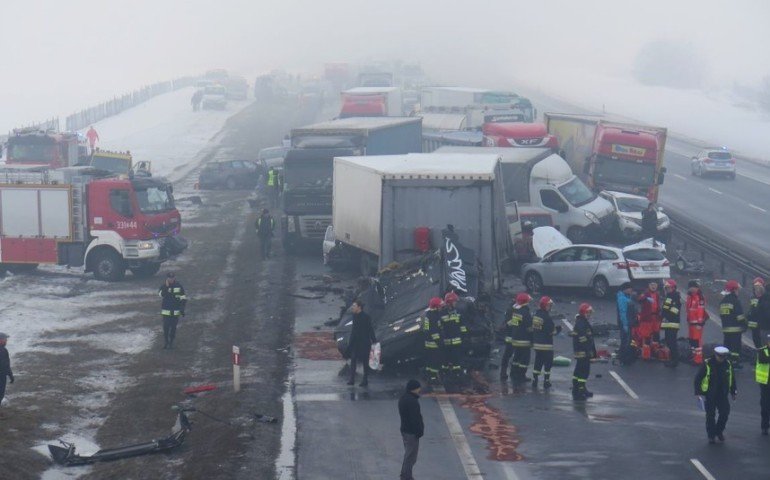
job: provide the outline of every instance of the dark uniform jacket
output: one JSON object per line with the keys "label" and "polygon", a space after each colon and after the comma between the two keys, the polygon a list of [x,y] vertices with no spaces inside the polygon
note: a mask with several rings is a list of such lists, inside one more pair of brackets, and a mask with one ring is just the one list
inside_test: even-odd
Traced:
{"label": "dark uniform jacket", "polygon": [[740,333],[746,330],[746,321],[740,301],[735,293],[729,293],[724,296],[720,303],[720,316],[722,323],[722,331],[725,333]]}
{"label": "dark uniform jacket", "polygon": [[747,317],[749,328],[759,328],[765,330],[770,330],[770,292],[765,292],[762,296],[758,297],[753,296],[751,300]]}
{"label": "dark uniform jacket", "polygon": [[423,317],[422,331],[424,338],[424,347],[430,349],[438,349],[441,345],[441,318],[443,315],[442,311],[437,309],[429,309]]}
{"label": "dark uniform jacket", "polygon": [[533,348],[536,350],[553,350],[553,338],[558,332],[557,328],[554,323],[548,311],[539,308],[535,313],[532,319],[532,326]]}
{"label": "dark uniform jacket", "polygon": [[666,294],[662,307],[662,315],[663,317],[661,327],[664,328],[679,329],[681,314],[681,298],[679,292],[675,291]]}
{"label": "dark uniform jacket", "polygon": [[262,215],[258,217],[255,223],[255,227],[260,238],[268,238],[273,236],[275,226],[275,222],[272,216],[268,215]]}
{"label": "dark uniform jacket", "polygon": [[159,290],[159,295],[162,299],[161,315],[175,316],[184,315],[187,298],[183,287],[180,283],[175,282],[169,286],[165,284],[162,285]]}
{"label": "dark uniform jacket", "polygon": [[12,381],[14,377],[11,368],[10,362],[9,353],[5,346],[0,346],[0,379],[4,382],[8,376]]}
{"label": "dark uniform jacket", "polygon": [[441,318],[440,326],[441,330],[441,335],[444,345],[450,346],[453,345],[461,345],[468,331],[466,326],[464,325],[462,315],[455,309],[447,309]]}
{"label": "dark uniform jacket", "polygon": [[506,313],[506,342],[515,347],[531,347],[532,339],[532,316],[528,305],[521,306],[517,305],[512,305]]}
{"label": "dark uniform jacket", "polygon": [[368,360],[372,344],[376,342],[376,339],[370,316],[364,312],[353,315],[353,320],[349,343],[346,353],[348,358],[354,356],[359,359]]}
{"label": "dark uniform jacket", "polygon": [[399,398],[398,407],[401,423],[400,430],[401,432],[415,435],[419,438],[423,436],[424,432],[424,425],[420,407],[418,400],[419,396],[411,392],[406,392]]}
{"label": "dark uniform jacket", "polygon": [[694,382],[695,395],[702,395],[711,398],[726,398],[728,393],[734,395],[738,392],[734,373],[732,365],[730,361],[726,359],[721,362],[717,362],[713,356],[707,360],[701,367],[695,377]]}
{"label": "dark uniform jacket", "polygon": [[573,346],[574,356],[576,359],[583,358],[594,358],[596,355],[596,350],[594,341],[592,328],[587,318],[581,315],[577,315],[575,318],[575,322],[573,330],[570,335],[573,337]]}

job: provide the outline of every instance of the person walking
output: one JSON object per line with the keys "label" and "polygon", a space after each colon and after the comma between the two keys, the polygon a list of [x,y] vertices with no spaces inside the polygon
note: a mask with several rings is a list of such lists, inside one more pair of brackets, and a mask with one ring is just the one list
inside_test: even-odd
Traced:
{"label": "person walking", "polygon": [[573,337],[573,348],[575,361],[576,361],[573,373],[573,379],[572,392],[573,400],[582,401],[594,396],[587,388],[587,381],[590,375],[590,360],[596,357],[596,351],[590,319],[593,313],[593,309],[591,305],[587,303],[582,303],[579,307],[579,311],[575,318],[575,322],[573,330],[570,335]]}
{"label": "person walking", "polygon": [[199,111],[203,96],[203,90],[198,89],[195,93],[194,93],[191,99],[191,103],[192,105],[193,111]]}
{"label": "person walking", "polygon": [[441,318],[443,314],[442,310],[444,306],[443,300],[439,297],[432,297],[429,302],[428,308],[423,317],[422,330],[424,338],[424,373],[429,383],[438,383],[440,380],[440,372],[444,364],[441,337]]}
{"label": "person walking", "polygon": [[159,295],[161,298],[161,313],[163,325],[164,339],[164,349],[172,349],[178,323],[180,316],[185,316],[185,310],[187,299],[185,291],[182,285],[177,281],[174,273],[170,272],[167,274],[165,283],[159,288]]}
{"label": "person walking", "polygon": [[445,294],[444,301],[445,308],[440,323],[441,335],[444,351],[443,356],[444,364],[442,368],[442,375],[445,382],[449,379],[456,381],[460,380],[464,372],[463,358],[465,353],[464,348],[464,342],[468,331],[461,314],[457,311],[456,307],[459,297],[455,292],[451,291]]}
{"label": "person walking", "polygon": [[353,316],[352,327],[346,352],[346,357],[350,359],[350,376],[347,385],[354,385],[357,366],[358,362],[363,364],[363,378],[359,386],[364,387],[368,386],[368,378],[371,370],[369,366],[369,358],[372,344],[376,343],[376,339],[370,316],[363,311],[364,307],[363,301],[355,300],[350,307],[350,311]]}
{"label": "person walking", "polygon": [[677,339],[680,325],[681,309],[681,298],[678,291],[676,282],[672,279],[668,279],[665,283],[666,296],[662,306],[662,310],[663,322],[661,326],[664,332],[666,345],[669,351],[669,359],[665,366],[677,367],[679,359],[678,344]]}
{"label": "person walking", "polygon": [[[0,407],[2,403],[5,393],[7,380],[9,380],[12,385],[15,380],[11,367],[9,353],[6,347],[8,337],[10,336],[4,333],[0,333]],[[0,419],[6,418],[4,413],[0,409]]]}
{"label": "person walking", "polygon": [[95,151],[95,147],[96,143],[100,140],[98,132],[94,129],[93,125],[91,125],[85,135],[89,143],[90,151],[91,156]]}
{"label": "person walking", "polygon": [[658,219],[657,210],[654,203],[650,202],[647,207],[642,213],[641,225],[642,229],[642,238],[644,239],[651,238],[653,246],[657,246],[656,239],[658,231],[657,224]]}
{"label": "person walking", "polygon": [[276,208],[278,203],[279,190],[280,182],[278,177],[278,173],[274,167],[270,167],[268,171],[266,181],[268,192],[269,199],[271,208]]}
{"label": "person walking", "polygon": [[533,349],[535,353],[533,372],[532,388],[538,388],[538,375],[543,375],[544,379],[543,386],[546,390],[551,387],[550,376],[554,356],[553,337],[561,331],[561,326],[556,326],[549,314],[554,303],[552,299],[547,296],[542,296],[539,302],[539,308],[532,317],[532,325]]}
{"label": "person walking", "polygon": [[410,379],[406,385],[406,390],[399,399],[398,404],[398,408],[400,419],[400,431],[402,436],[404,447],[404,455],[399,480],[414,480],[413,473],[413,468],[416,463],[419,449],[419,440],[424,434],[424,424],[419,403],[419,395],[421,388],[420,382],[414,379]]}
{"label": "person walking", "polygon": [[708,359],[700,368],[694,379],[695,395],[701,397],[706,415],[706,431],[710,444],[715,443],[715,437],[724,442],[723,435],[730,411],[729,394],[734,401],[738,392],[732,363],[727,357],[731,353],[729,349],[723,346],[717,346],[714,350],[714,356]]}
{"label": "person walking", "polygon": [[255,228],[259,238],[261,255],[262,259],[270,258],[272,245],[272,238],[274,234],[275,222],[268,209],[263,209],[261,214],[257,219],[255,223]]}
{"label": "person walking", "polygon": [[730,352],[731,359],[733,363],[733,367],[737,369],[742,368],[740,356],[741,346],[741,338],[742,334],[746,329],[746,319],[738,295],[740,289],[740,285],[736,280],[731,280],[725,283],[725,289],[722,293],[723,297],[720,303],[719,309],[724,341],[724,345]]}
{"label": "person walking", "polygon": [[702,364],[702,338],[703,332],[706,322],[709,318],[706,309],[706,300],[703,294],[698,280],[690,280],[688,283],[688,289],[686,301],[688,332],[688,336],[690,347],[693,351],[693,357],[696,364]]}
{"label": "person walking", "polygon": [[627,282],[622,284],[617,293],[616,300],[617,319],[620,332],[620,344],[618,354],[620,363],[625,365],[633,363],[635,356],[634,352],[631,346],[631,331],[635,323],[632,317],[635,313],[632,296],[633,292],[632,284]]}
{"label": "person walking", "polygon": [[750,301],[749,308],[747,315],[747,326],[752,335],[752,340],[756,349],[760,349],[763,345],[761,332],[763,324],[767,324],[768,320],[766,317],[770,316],[770,296],[766,291],[764,278],[758,277],[753,280],[753,295]]}
{"label": "person walking", "polygon": [[508,363],[511,359],[511,378],[516,383],[523,383],[527,381],[526,372],[530,361],[532,338],[532,318],[529,307],[531,299],[530,295],[524,292],[517,294],[514,304],[506,311],[506,347],[501,364],[500,381],[507,380]]}
{"label": "person walking", "polygon": [[755,380],[760,388],[761,429],[763,435],[767,436],[770,425],[770,334],[765,336],[765,345],[759,349],[758,348],[755,371]]}

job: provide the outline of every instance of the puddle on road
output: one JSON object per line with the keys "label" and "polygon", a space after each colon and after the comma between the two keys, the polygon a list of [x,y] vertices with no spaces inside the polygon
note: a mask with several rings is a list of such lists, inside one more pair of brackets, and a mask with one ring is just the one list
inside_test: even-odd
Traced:
{"label": "puddle on road", "polygon": [[326,331],[320,332],[304,332],[297,335],[294,341],[294,346],[300,358],[312,360],[341,360],[342,358],[337,348],[336,343],[333,338],[332,332]]}
{"label": "puddle on road", "polygon": [[520,440],[516,427],[510,424],[505,418],[501,411],[489,405],[488,400],[492,397],[489,395],[474,395],[464,397],[461,406],[473,412],[474,420],[469,429],[473,433],[483,438],[487,443],[486,447],[489,452],[488,459],[498,461],[507,461],[511,462],[523,460],[523,456],[517,452]]}

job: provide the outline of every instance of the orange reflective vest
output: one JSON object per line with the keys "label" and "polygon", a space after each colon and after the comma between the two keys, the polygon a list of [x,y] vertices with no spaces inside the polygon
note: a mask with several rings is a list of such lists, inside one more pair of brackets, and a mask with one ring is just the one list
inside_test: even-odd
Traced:
{"label": "orange reflective vest", "polygon": [[698,293],[693,295],[688,293],[686,302],[687,312],[687,318],[688,324],[703,324],[706,320],[706,306],[705,299],[702,294]]}

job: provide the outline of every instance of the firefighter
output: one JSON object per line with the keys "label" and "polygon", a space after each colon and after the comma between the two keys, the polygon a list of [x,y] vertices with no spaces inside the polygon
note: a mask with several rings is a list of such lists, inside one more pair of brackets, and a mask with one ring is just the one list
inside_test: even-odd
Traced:
{"label": "firefighter", "polygon": [[688,329],[688,336],[690,347],[696,352],[696,364],[700,355],[703,330],[708,317],[706,310],[706,300],[701,290],[699,280],[692,280],[688,282],[688,289],[686,302]]}
{"label": "firefighter", "polygon": [[730,355],[734,368],[739,369],[743,367],[740,362],[741,340],[742,333],[746,330],[746,319],[737,294],[740,289],[740,285],[736,280],[731,280],[725,283],[725,289],[722,293],[723,297],[720,303],[719,309],[724,339],[724,346],[730,351]]}
{"label": "firefighter", "polygon": [[661,326],[665,334],[665,342],[669,350],[669,360],[665,366],[676,367],[678,364],[679,357],[677,340],[680,324],[681,302],[681,298],[678,291],[676,282],[672,279],[668,279],[665,283],[666,296],[662,306],[662,310],[663,322]]}
{"label": "firefighter", "polygon": [[767,323],[766,317],[770,311],[770,295],[767,295],[764,278],[758,277],[753,280],[753,295],[751,299],[747,316],[747,327],[751,330],[753,343],[756,349],[762,348],[762,337],[761,332],[762,324]]}
{"label": "firefighter", "polygon": [[758,348],[755,371],[755,381],[759,384],[760,390],[761,422],[761,430],[763,435],[768,435],[768,430],[770,427],[770,333],[765,338],[765,345],[759,349]]}
{"label": "firefighter", "polygon": [[531,343],[532,319],[528,304],[532,301],[530,295],[526,293],[519,293],[515,298],[515,303],[506,311],[506,346],[501,365],[500,380],[504,381],[508,379],[507,373],[509,361],[511,361],[511,375],[513,380],[519,383],[526,382],[526,370],[529,364]]}
{"label": "firefighter", "polygon": [[169,272],[165,282],[159,289],[159,295],[162,299],[161,312],[163,324],[164,338],[164,349],[172,349],[177,326],[180,316],[185,316],[185,310],[187,298],[183,286],[177,281],[174,273]]}
{"label": "firefighter", "polygon": [[585,400],[593,396],[593,393],[587,390],[587,381],[590,374],[590,360],[596,357],[596,350],[593,337],[593,331],[589,321],[593,313],[593,308],[587,303],[582,303],[579,307],[579,313],[576,315],[574,327],[572,332],[574,356],[576,362],[573,374],[572,396],[574,400]]}
{"label": "firefighter", "polygon": [[535,353],[533,372],[532,388],[537,388],[538,384],[538,378],[541,373],[544,377],[543,387],[547,389],[551,387],[550,376],[554,356],[553,343],[553,337],[561,331],[561,326],[555,326],[553,320],[549,314],[554,302],[549,296],[542,296],[539,302],[539,308],[535,313],[532,319],[532,329],[533,349]]}
{"label": "firefighter", "polygon": [[459,298],[455,292],[451,291],[445,295],[444,300],[445,309],[440,321],[441,337],[443,342],[444,354],[443,356],[444,362],[442,369],[445,379],[450,378],[458,379],[464,372],[463,363],[464,352],[464,341],[467,334],[467,328],[464,324],[462,316],[456,309],[456,305]]}
{"label": "firefighter", "polygon": [[443,352],[441,344],[441,319],[443,312],[444,303],[440,297],[432,297],[429,302],[428,309],[423,317],[422,331],[424,336],[424,371],[427,378],[430,383],[437,383],[440,379],[440,370],[443,366]]}
{"label": "firefighter", "polygon": [[[730,406],[728,394],[735,400],[737,393],[737,389],[733,367],[728,357],[731,351],[723,346],[719,346],[714,349],[714,356],[707,360],[696,375],[694,380],[695,394],[703,399],[706,416],[706,427],[707,435],[711,444],[715,443],[715,437],[724,442],[723,434],[730,411]],[[718,411],[718,419],[715,418]]]}

